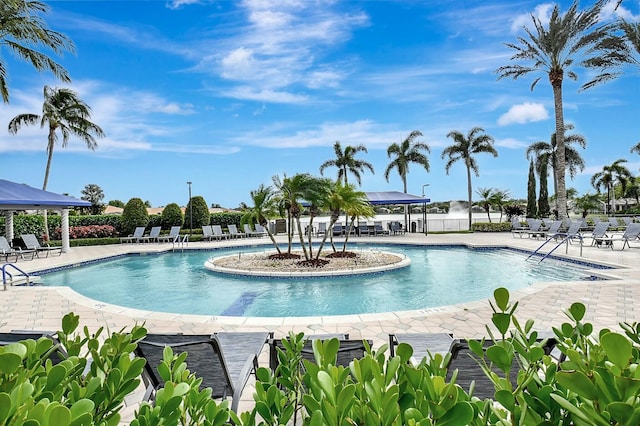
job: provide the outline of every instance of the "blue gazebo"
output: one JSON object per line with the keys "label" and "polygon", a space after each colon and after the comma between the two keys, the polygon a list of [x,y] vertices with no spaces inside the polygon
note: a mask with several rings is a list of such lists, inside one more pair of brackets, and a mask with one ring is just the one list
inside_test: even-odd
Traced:
{"label": "blue gazebo", "polygon": [[66,252],[70,251],[69,238],[69,226],[68,213],[70,208],[77,207],[90,207],[91,203],[86,201],[63,195],[31,187],[25,184],[21,184],[2,179],[0,179],[0,210],[5,211],[5,235],[10,242],[14,237],[13,222],[13,215],[16,210],[57,210],[61,211],[62,244],[62,251]]}

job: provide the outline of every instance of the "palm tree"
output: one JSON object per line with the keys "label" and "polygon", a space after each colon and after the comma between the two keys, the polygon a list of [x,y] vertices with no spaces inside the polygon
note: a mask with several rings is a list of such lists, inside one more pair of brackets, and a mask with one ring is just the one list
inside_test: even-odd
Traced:
{"label": "palm tree", "polygon": [[[540,175],[543,161],[548,163],[551,167],[553,173],[554,193],[557,194],[558,189],[557,178],[558,174],[556,169],[557,159],[557,139],[555,131],[551,136],[550,142],[540,141],[533,143],[527,148],[526,155],[526,159],[534,158],[536,170],[541,180],[543,177]],[[572,145],[576,144],[585,150],[586,146],[586,140],[583,135],[577,134],[565,134],[564,138],[565,168],[569,173],[571,179],[573,180],[579,171],[583,171],[585,167],[585,163],[579,152]],[[571,130],[575,127],[571,124],[565,125],[565,131]],[[559,208],[556,204],[555,209]]]}
{"label": "palm tree", "polygon": [[[562,89],[565,75],[573,80],[579,79],[574,67],[580,66],[594,70],[593,78],[581,86],[582,91],[618,76],[610,70],[625,61],[625,45],[623,40],[612,33],[613,25],[601,24],[599,16],[608,0],[598,0],[592,7],[584,11],[579,11],[577,0],[572,4],[564,15],[560,14],[559,5],[555,5],[550,17],[549,23],[546,27],[539,18],[531,14],[534,30],[524,27],[527,37],[517,37],[519,44],[505,43],[516,52],[510,59],[521,63],[501,67],[497,69],[498,79],[509,77],[515,79],[533,73],[541,72],[547,76],[553,89],[556,140],[556,180],[559,218],[568,218],[565,175],[565,149],[563,101]],[[542,77],[537,77],[530,87],[533,90]]]}
{"label": "palm tree", "polygon": [[499,209],[500,213],[500,217],[499,221],[502,221],[503,210],[508,201],[510,197],[510,193],[509,190],[504,190],[498,189],[493,192],[491,199],[491,203]]}
{"label": "palm tree", "polygon": [[[390,172],[395,168],[402,179],[403,185],[403,192],[407,194],[407,175],[409,171],[409,167],[412,162],[421,165],[428,173],[430,170],[429,158],[421,151],[430,152],[430,148],[426,143],[420,142],[415,142],[415,138],[423,136],[420,131],[414,130],[400,143],[392,143],[387,150],[387,156],[394,159],[388,165],[385,171],[384,176],[387,182],[389,181]],[[405,224],[405,229],[407,229],[407,205],[404,206]]]}
{"label": "palm tree", "polygon": [[278,254],[282,253],[275,239],[268,226],[268,219],[274,217],[278,216],[278,213],[276,204],[275,193],[272,187],[261,184],[256,190],[251,190],[250,195],[253,202],[253,207],[246,206],[246,213],[242,216],[242,222],[251,223],[258,223],[264,228],[275,247]]}
{"label": "palm tree", "polygon": [[[0,4],[0,47],[6,47],[15,55],[29,63],[38,71],[48,70],[63,82],[67,83],[71,81],[67,72],[62,66],[55,62],[47,55],[36,50],[42,48],[51,50],[57,54],[61,54],[66,51],[74,53],[75,49],[72,41],[61,33],[49,29],[40,14],[46,14],[49,10],[49,6],[39,1],[25,0],[3,0]],[[5,104],[9,102],[9,93],[7,81],[7,65],[0,50],[0,93]]]}
{"label": "palm tree", "polygon": [[335,159],[325,161],[320,167],[321,176],[327,167],[337,167],[338,169],[337,179],[343,181],[345,185],[348,184],[348,174],[350,173],[354,175],[359,186],[361,183],[361,174],[366,168],[372,173],[374,173],[374,168],[369,162],[356,159],[355,156],[358,152],[368,153],[367,148],[363,145],[351,146],[349,145],[345,147],[343,152],[340,142],[336,141],[334,145]]}
{"label": "palm tree", "polygon": [[636,153],[640,154],[640,142],[639,142],[631,148],[630,152],[632,153]]}
{"label": "palm tree", "polygon": [[104,137],[104,132],[99,126],[90,121],[91,115],[91,109],[86,103],[82,101],[74,91],[64,88],[52,88],[44,86],[44,101],[42,109],[42,115],[28,113],[15,116],[9,123],[8,129],[11,134],[16,134],[23,125],[34,125],[39,122],[41,128],[48,127],[47,161],[42,189],[46,191],[54,148],[58,139],[58,130],[62,135],[62,148],[66,147],[71,135],[75,136],[83,140],[89,149],[93,150],[97,148],[96,137]]}
{"label": "palm tree", "polygon": [[481,198],[479,204],[484,208],[486,212],[488,217],[489,223],[491,223],[490,210],[493,203],[492,198],[495,190],[491,187],[489,188],[479,188],[475,191]]}
{"label": "palm tree", "polygon": [[623,53],[626,53],[625,62],[635,65],[640,66],[640,22],[628,22],[625,20],[620,20],[618,23],[619,28],[622,30],[624,39],[627,43],[628,49]]}
{"label": "palm tree", "polygon": [[441,156],[443,159],[447,156],[449,157],[445,167],[447,176],[451,167],[457,160],[463,160],[467,169],[468,203],[468,217],[469,229],[471,229],[472,217],[472,192],[471,171],[473,170],[476,176],[479,176],[479,170],[478,165],[474,157],[475,154],[484,153],[488,153],[497,158],[498,154],[493,145],[495,140],[490,136],[484,133],[484,129],[478,127],[474,127],[468,132],[467,136],[456,130],[450,132],[446,135],[454,140],[454,144],[444,149]]}
{"label": "palm tree", "polygon": [[[97,148],[96,137],[104,137],[104,132],[100,127],[91,121],[91,109],[86,103],[82,101],[74,91],[64,88],[52,88],[44,86],[44,101],[42,109],[42,115],[32,114],[33,113],[20,114],[11,119],[8,125],[9,133],[16,134],[23,125],[34,125],[39,122],[41,128],[48,127],[47,161],[42,189],[46,190],[48,182],[53,153],[55,145],[58,140],[58,130],[62,135],[62,148],[66,147],[71,135],[78,137],[84,141],[89,149],[93,150]],[[44,214],[45,236],[49,237],[47,218],[45,209]]]}
{"label": "palm tree", "polygon": [[589,212],[589,211],[598,210],[600,206],[601,200],[600,202],[601,196],[599,193],[595,194],[591,194],[587,193],[581,197],[575,199],[575,208],[582,211],[581,215],[584,218],[586,218]]}
{"label": "palm tree", "polygon": [[604,166],[602,171],[597,173],[592,176],[591,181],[592,186],[599,192],[602,187],[606,188],[607,192],[607,206],[613,205],[613,212],[615,215],[615,184],[617,180],[623,187],[623,194],[626,186],[627,179],[632,177],[631,172],[626,167],[620,164],[628,162],[626,159],[618,159],[611,164]]}

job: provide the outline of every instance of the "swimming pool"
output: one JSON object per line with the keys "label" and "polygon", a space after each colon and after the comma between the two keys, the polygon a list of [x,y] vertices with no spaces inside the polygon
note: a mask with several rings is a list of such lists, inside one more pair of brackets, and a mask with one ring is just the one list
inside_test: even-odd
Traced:
{"label": "swimming pool", "polygon": [[548,259],[543,262],[525,261],[526,253],[508,249],[471,249],[460,246],[430,246],[358,245],[354,250],[366,248],[403,253],[411,258],[411,265],[404,269],[369,275],[331,278],[271,278],[226,276],[206,270],[202,264],[211,257],[267,249],[240,248],[124,256],[113,259],[49,273],[42,275],[44,285],[69,287],[83,295],[102,302],[128,307],[155,311],[190,314],[265,317],[340,315],[423,309],[489,298],[496,287],[505,287],[511,290],[517,290],[542,281],[573,281],[590,278],[585,269],[594,267]]}

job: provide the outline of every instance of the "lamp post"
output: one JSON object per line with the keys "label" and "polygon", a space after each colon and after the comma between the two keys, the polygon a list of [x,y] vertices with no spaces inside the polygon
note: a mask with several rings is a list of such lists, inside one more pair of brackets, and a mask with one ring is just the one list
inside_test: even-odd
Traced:
{"label": "lamp post", "polygon": [[[425,236],[428,234],[427,216],[426,205],[426,199],[423,203],[423,229]],[[431,185],[427,183],[427,184],[422,185],[422,196],[424,199],[425,195],[425,188]]]}
{"label": "lamp post", "polygon": [[191,189],[192,182],[191,181],[187,181],[188,186],[189,198],[188,206],[190,207],[189,210],[189,215],[190,227],[189,238],[191,239],[193,224],[192,209],[193,207],[191,203],[192,194]]}

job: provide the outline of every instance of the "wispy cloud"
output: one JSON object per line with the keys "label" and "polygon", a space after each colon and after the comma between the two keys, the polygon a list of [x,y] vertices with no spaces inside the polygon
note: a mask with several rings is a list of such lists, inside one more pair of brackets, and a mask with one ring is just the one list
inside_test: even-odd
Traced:
{"label": "wispy cloud", "polygon": [[507,113],[500,116],[497,121],[498,125],[503,126],[516,123],[521,124],[545,120],[549,118],[548,112],[547,111],[543,104],[526,102],[522,104],[512,106]]}

